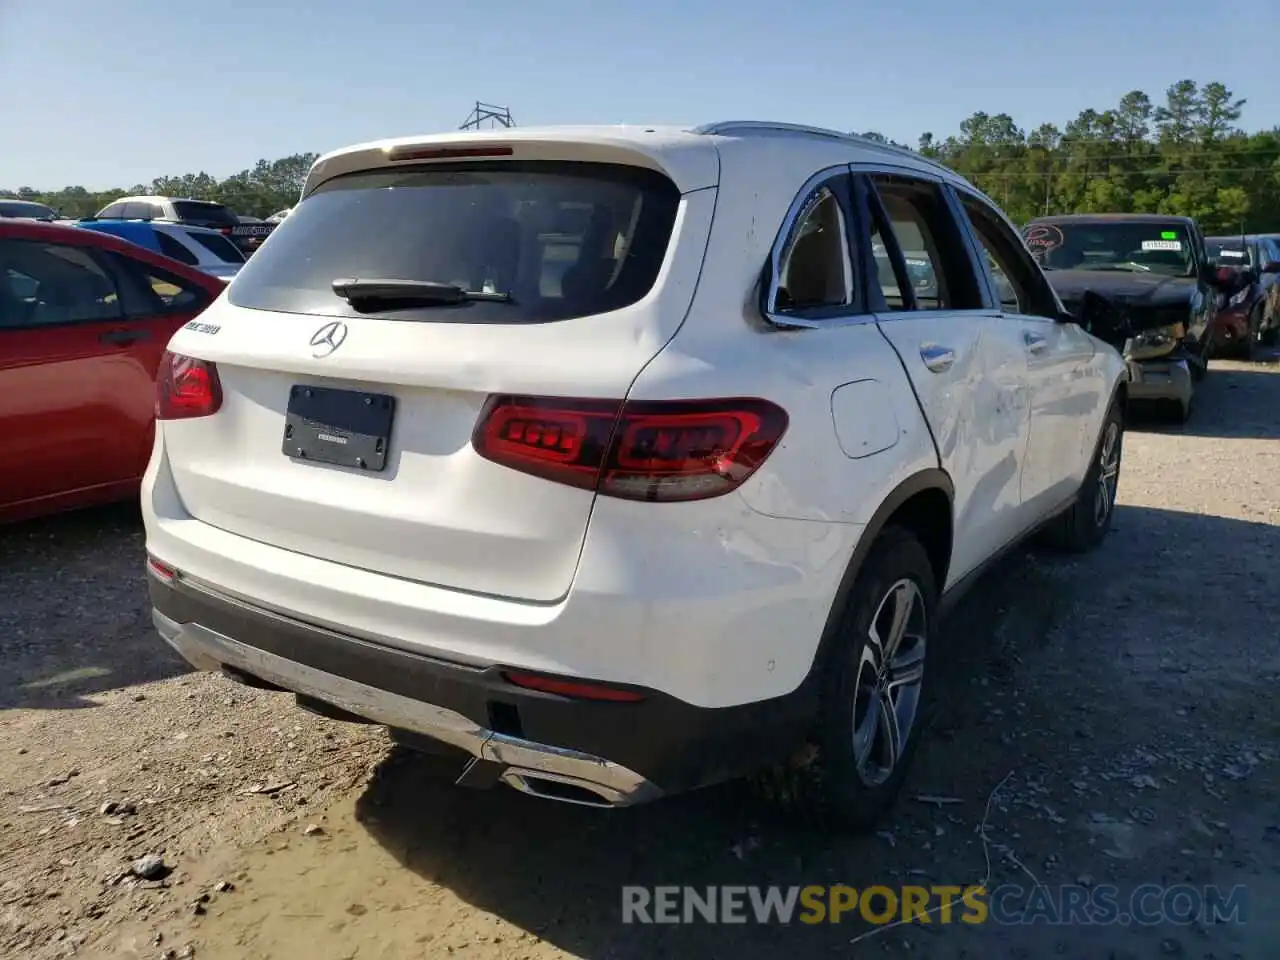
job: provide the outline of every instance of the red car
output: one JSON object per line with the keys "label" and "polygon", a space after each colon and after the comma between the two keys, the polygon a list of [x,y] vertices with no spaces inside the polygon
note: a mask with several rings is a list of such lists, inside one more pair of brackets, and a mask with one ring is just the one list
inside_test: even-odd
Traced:
{"label": "red car", "polygon": [[114,237],[69,226],[0,219],[0,523],[136,496],[152,448],[155,382],[159,361],[173,332],[199,315],[224,289],[223,282]]}

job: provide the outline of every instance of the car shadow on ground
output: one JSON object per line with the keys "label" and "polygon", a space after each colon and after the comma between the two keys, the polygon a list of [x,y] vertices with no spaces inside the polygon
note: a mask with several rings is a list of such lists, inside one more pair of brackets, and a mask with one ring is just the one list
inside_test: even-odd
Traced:
{"label": "car shadow on ground", "polygon": [[1213,361],[1206,380],[1197,385],[1191,416],[1184,425],[1170,421],[1167,410],[1156,404],[1134,404],[1128,426],[1132,429],[1147,432],[1230,439],[1280,439],[1280,410],[1275,408],[1276,378],[1280,376],[1280,354],[1268,353],[1250,363]]}
{"label": "car shadow on ground", "polygon": [[[1136,700],[1121,688],[1125,678],[1107,672],[1122,654],[1116,636],[1132,635],[1146,604],[1166,617],[1194,617],[1208,646],[1231,643],[1231,607],[1240,601],[1238,578],[1230,570],[1231,545],[1253,540],[1280,556],[1280,527],[1152,508],[1119,506],[1110,542],[1089,557],[1064,557],[1032,549],[1014,553],[961,603],[944,632],[949,682],[902,798],[878,831],[850,837],[794,823],[741,784],[730,784],[632,809],[603,811],[536,800],[508,790],[470,791],[450,786],[442,761],[397,749],[382,763],[357,804],[357,817],[374,838],[403,865],[574,956],[628,960],[664,956],[775,958],[786,950],[864,956],[856,941],[885,934],[907,956],[1011,956],[1054,955],[1077,950],[1096,930],[922,925],[890,931],[855,918],[838,925],[622,925],[623,886],[848,884],[974,884],[986,876],[986,856],[1019,878],[974,832],[990,816],[1048,882],[1075,883],[1076,873],[1055,876],[1040,862],[1048,850],[1065,851],[1072,868],[1107,877],[1128,868],[1131,882],[1161,881],[1164,865],[1108,861],[1079,825],[1089,814],[1071,810],[1068,762],[1100,769],[1127,746],[1141,751],[1155,735],[1194,740],[1193,719],[1172,713],[1168,698],[1187,672],[1179,669],[1146,678]],[[1203,576],[1198,594],[1169,594],[1160,578],[1135,574],[1136,556],[1177,561],[1184,546],[1207,564],[1224,567],[1221,577]],[[1013,775],[1038,802],[1064,792],[1063,818],[1015,820],[1017,800],[993,799]],[[1280,581],[1264,573],[1253,599],[1280,614]],[[1146,928],[1105,935],[1139,939],[1150,949],[1157,930]],[[1167,639],[1160,655],[1177,662],[1183,651]]]}
{"label": "car shadow on ground", "polygon": [[162,642],[152,627],[144,570],[144,535],[137,505],[124,503],[0,527],[0,709],[75,709],[95,706],[92,695],[129,686],[156,681],[188,672],[188,666]]}

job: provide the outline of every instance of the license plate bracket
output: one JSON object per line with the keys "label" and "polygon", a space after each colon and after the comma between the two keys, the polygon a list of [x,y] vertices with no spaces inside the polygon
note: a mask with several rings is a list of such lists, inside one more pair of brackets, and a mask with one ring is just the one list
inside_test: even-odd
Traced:
{"label": "license plate bracket", "polygon": [[290,391],[282,447],[283,454],[295,460],[335,465],[373,472],[385,470],[396,405],[394,397],[384,394],[294,384]]}

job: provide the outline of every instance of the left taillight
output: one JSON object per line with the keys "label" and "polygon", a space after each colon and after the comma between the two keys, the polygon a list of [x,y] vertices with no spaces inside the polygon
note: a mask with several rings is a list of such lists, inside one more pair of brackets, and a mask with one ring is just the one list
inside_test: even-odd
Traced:
{"label": "left taillight", "polygon": [[217,412],[222,404],[222,391],[215,363],[165,350],[159,368],[156,386],[155,416],[159,420],[177,420],[209,416]]}
{"label": "left taillight", "polygon": [[473,447],[480,456],[515,470],[616,498],[645,501],[679,501],[712,498],[733,490],[748,479],[776,447],[789,422],[785,411],[768,401],[756,398],[660,401],[591,400],[501,395],[489,397],[473,433]]}

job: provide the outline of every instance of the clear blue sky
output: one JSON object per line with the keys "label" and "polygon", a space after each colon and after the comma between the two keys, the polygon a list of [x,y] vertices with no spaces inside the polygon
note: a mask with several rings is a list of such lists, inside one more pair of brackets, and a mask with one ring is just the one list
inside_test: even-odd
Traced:
{"label": "clear blue sky", "polygon": [[220,178],[265,159],[308,150],[319,152],[361,140],[455,128],[477,98],[509,106],[518,125],[591,122],[694,123],[717,119],[777,119],[850,129],[874,129],[912,145],[923,130],[945,137],[972,111],[1009,112],[1024,129],[1048,120],[1062,125],[1085,107],[1107,108],[1129,89],[1143,88],[1157,100],[1176,79],[1220,80],[1249,101],[1242,122],[1252,129],[1280,124],[1280,2],[1223,6],[1185,0],[909,0],[860,4],[851,0],[644,0],[458,0],[0,0],[0,187],[127,186],[163,175],[204,170]]}

